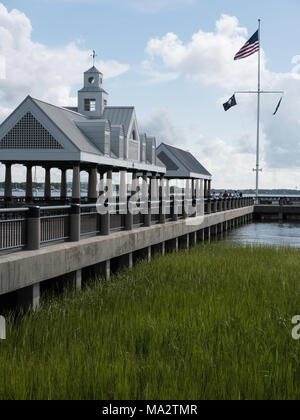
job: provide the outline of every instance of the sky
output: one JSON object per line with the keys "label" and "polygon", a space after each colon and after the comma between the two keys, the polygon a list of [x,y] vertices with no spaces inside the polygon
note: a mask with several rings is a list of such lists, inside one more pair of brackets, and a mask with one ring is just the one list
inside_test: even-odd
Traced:
{"label": "sky", "polygon": [[[252,90],[257,88],[257,54],[240,61],[233,61],[234,55],[257,29],[257,19],[262,18],[261,44],[262,48],[262,88],[266,90],[284,90],[284,99],[276,116],[272,116],[281,95],[263,95],[261,110],[261,188],[300,188],[300,117],[300,48],[297,41],[300,37],[300,2],[296,0],[277,1],[253,0],[249,2],[229,0],[107,0],[0,0],[0,123],[28,95],[62,106],[76,105],[77,90],[82,87],[82,73],[92,65],[90,54],[92,49],[97,51],[96,65],[104,74],[104,89],[110,93],[109,105],[135,105],[140,131],[157,137],[157,143],[164,142],[191,151],[212,174],[214,188],[253,188],[255,184],[256,120],[256,95],[237,95],[238,105],[226,113],[221,105],[237,90]],[[24,177],[24,169],[15,168],[12,179],[17,181]],[[0,167],[0,180],[4,178],[3,167]]]}

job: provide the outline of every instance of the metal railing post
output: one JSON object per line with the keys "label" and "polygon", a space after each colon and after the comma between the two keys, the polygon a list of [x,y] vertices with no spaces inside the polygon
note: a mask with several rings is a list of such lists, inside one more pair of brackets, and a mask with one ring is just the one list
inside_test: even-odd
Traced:
{"label": "metal railing post", "polygon": [[160,223],[162,224],[166,223],[166,217],[165,213],[166,209],[165,204],[165,179],[163,175],[161,175],[160,181],[159,196],[160,206],[159,204],[160,219]]}
{"label": "metal railing post", "polygon": [[207,214],[211,214],[212,210],[212,203],[210,199],[207,199],[206,204],[207,202]]}
{"label": "metal railing post", "polygon": [[133,229],[133,215],[131,211],[130,210],[130,198],[132,197],[127,197],[127,214],[125,216],[125,229],[129,231]]}
{"label": "metal railing post", "polygon": [[29,209],[27,221],[27,250],[36,250],[40,249],[41,233],[40,212],[40,207],[38,206],[30,206]]}
{"label": "metal railing post", "polygon": [[81,209],[79,204],[73,204],[71,205],[70,218],[70,241],[73,242],[77,242],[80,240],[81,228]]}

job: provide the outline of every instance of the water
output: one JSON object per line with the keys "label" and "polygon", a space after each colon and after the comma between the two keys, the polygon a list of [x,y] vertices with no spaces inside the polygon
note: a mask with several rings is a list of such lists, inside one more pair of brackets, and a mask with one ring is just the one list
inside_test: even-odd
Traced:
{"label": "water", "polygon": [[279,246],[288,246],[300,248],[300,223],[279,223],[273,222],[271,223],[254,223],[247,225],[241,227],[228,232],[224,240],[229,242],[233,242],[243,244],[268,245]]}

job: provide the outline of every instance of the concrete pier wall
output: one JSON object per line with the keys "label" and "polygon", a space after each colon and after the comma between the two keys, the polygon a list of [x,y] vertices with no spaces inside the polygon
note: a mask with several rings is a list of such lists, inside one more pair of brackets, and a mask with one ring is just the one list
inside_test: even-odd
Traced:
{"label": "concrete pier wall", "polygon": [[141,259],[151,260],[151,256],[158,252],[162,254],[171,251],[175,252],[181,249],[187,250],[197,242],[210,241],[212,236],[223,231],[223,227],[236,226],[240,223],[251,220],[254,206],[245,207],[193,218],[156,225],[149,227],[141,227],[135,230],[112,233],[108,236],[104,235],[83,239],[78,242],[71,242],[58,244],[32,251],[26,251],[0,256],[0,296],[2,300],[6,294],[17,292],[17,304],[24,309],[27,307],[38,308],[40,296],[40,285],[49,280],[59,278],[63,282],[70,283],[72,288],[77,290],[81,289],[82,281],[82,270],[92,267],[95,273],[103,276],[106,280],[110,280],[111,272],[123,267],[131,268],[135,262]]}
{"label": "concrete pier wall", "polygon": [[[253,206],[241,208],[190,219],[177,221],[146,227],[141,227],[135,230],[112,233],[108,236],[100,236],[84,239],[78,242],[63,243],[43,248],[33,251],[26,251],[0,256],[0,296],[5,294],[35,285],[50,279],[62,276],[69,273],[74,273],[74,288],[81,289],[81,270],[86,267],[99,266],[99,273],[109,280],[110,275],[110,261],[122,256],[124,265],[130,267],[137,258],[146,256],[150,262],[151,256],[151,246],[155,250],[159,249],[164,250],[187,248],[195,242],[196,238],[210,240],[210,231],[219,225],[229,224],[241,219],[245,216],[250,217],[253,213]],[[32,298],[34,306],[37,306],[36,288]],[[28,288],[26,297],[28,301]]]}
{"label": "concrete pier wall", "polygon": [[300,221],[300,205],[265,205],[255,205],[254,210],[254,216],[255,220],[260,221]]}

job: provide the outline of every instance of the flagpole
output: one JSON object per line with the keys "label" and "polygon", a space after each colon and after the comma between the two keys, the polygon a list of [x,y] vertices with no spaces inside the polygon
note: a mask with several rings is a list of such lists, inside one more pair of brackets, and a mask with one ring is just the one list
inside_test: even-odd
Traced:
{"label": "flagpole", "polygon": [[260,37],[261,25],[261,19],[258,19],[258,25],[259,23],[258,30],[259,49],[258,54],[258,92],[257,113],[257,146],[256,167],[256,199],[258,203],[259,191],[259,183],[260,161],[260,148],[259,150],[260,144],[260,105],[261,83],[261,55],[260,51],[261,47]]}

